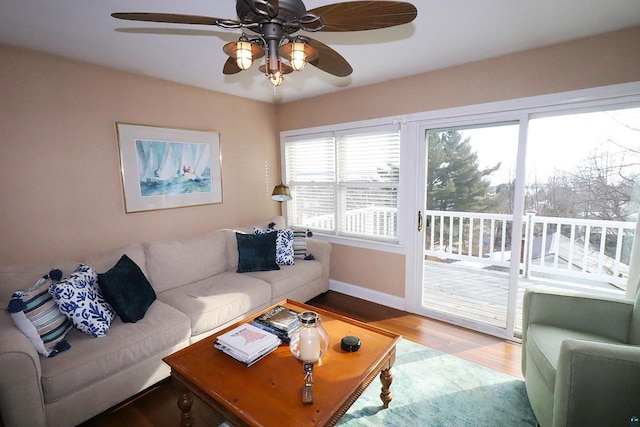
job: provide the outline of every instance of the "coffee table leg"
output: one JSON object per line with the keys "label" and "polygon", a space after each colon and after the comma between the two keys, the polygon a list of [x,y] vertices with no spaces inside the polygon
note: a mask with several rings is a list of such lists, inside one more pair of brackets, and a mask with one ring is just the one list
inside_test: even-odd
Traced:
{"label": "coffee table leg", "polygon": [[178,406],[181,412],[181,427],[190,427],[194,425],[194,421],[191,414],[191,410],[193,402],[193,396],[189,391],[185,391],[182,395],[178,397]]}
{"label": "coffee table leg", "polygon": [[383,403],[384,408],[387,409],[392,399],[390,387],[393,381],[393,377],[390,369],[383,369],[380,375],[380,379],[382,386],[380,397]]}

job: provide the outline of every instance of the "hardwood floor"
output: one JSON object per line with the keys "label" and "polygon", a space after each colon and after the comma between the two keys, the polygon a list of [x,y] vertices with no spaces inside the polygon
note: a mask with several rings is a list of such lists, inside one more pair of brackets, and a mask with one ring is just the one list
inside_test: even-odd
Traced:
{"label": "hardwood floor", "polygon": [[[387,307],[335,292],[330,291],[307,302],[311,305],[322,308],[401,334],[404,338],[461,358],[522,379],[520,368],[521,347],[519,344],[482,334],[442,322]],[[82,424],[81,427],[112,427],[116,426],[151,427],[178,426],[180,421],[177,403],[178,392],[172,381],[168,379],[129,400]],[[194,399],[194,408],[193,412],[196,426],[217,427],[222,421],[219,416]]]}
{"label": "hardwood floor", "polygon": [[391,308],[335,292],[330,291],[311,300],[309,304],[322,308],[401,334],[404,338],[461,358],[513,376],[522,379],[522,375],[520,367],[521,357],[521,348],[520,344],[480,333],[446,323]]}

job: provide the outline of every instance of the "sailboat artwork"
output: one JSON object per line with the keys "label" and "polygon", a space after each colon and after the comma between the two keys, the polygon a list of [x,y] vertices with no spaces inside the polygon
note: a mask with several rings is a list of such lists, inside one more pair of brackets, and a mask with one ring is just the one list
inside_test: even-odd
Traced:
{"label": "sailboat artwork", "polygon": [[125,211],[128,213],[223,203],[222,181],[222,159],[219,133],[215,131],[204,131],[130,124],[116,122],[116,126],[120,156]]}
{"label": "sailboat artwork", "polygon": [[209,144],[202,143],[174,142],[139,139],[135,141],[137,166],[139,179],[140,197],[166,196],[196,193],[208,193],[212,192],[211,171],[211,148]]}

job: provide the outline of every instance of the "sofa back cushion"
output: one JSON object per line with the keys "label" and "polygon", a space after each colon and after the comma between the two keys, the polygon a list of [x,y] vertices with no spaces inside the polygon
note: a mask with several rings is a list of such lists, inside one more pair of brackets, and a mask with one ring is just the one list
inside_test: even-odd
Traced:
{"label": "sofa back cushion", "polygon": [[[104,273],[106,272],[116,265],[123,255],[125,255],[140,267],[144,275],[148,278],[148,273],[146,269],[146,259],[143,245],[138,243],[127,246],[98,255],[89,257],[82,260],[82,264],[90,266],[98,273]],[[68,274],[73,271],[63,273]]]}
{"label": "sofa back cushion", "polygon": [[79,264],[84,264],[89,266],[99,273],[105,272],[112,268],[124,253],[135,262],[142,270],[147,277],[146,265],[144,249],[142,244],[132,244],[127,246],[101,254],[82,259],[53,262],[49,263],[0,266],[0,309],[6,308],[13,292],[17,290],[25,290],[31,288],[37,281],[52,269],[57,269],[61,270],[63,274],[63,278],[75,271]]}
{"label": "sofa back cushion", "polygon": [[154,242],[145,244],[146,264],[149,279],[156,292],[161,292],[204,279],[228,270],[227,253],[227,238],[223,231],[213,231],[195,238]]}
{"label": "sofa back cushion", "polygon": [[56,268],[61,270],[65,276],[73,272],[78,265],[80,261],[66,261],[64,262],[33,264],[25,264],[0,266],[0,309],[5,309],[9,303],[13,292],[19,290],[27,290],[34,286],[35,283],[52,269]]}

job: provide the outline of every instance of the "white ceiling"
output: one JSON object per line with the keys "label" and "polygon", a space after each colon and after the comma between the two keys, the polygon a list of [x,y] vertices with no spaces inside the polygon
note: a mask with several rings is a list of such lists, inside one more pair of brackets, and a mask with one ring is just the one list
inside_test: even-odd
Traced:
{"label": "white ceiling", "polygon": [[[109,15],[113,12],[151,12],[199,15],[236,19],[235,0],[0,0],[0,43],[38,50],[65,57],[262,101],[280,103],[356,87],[574,39],[640,25],[640,0],[411,0],[418,8],[418,18],[412,23],[389,29],[343,33],[316,33],[311,36],[333,48],[349,61],[355,71],[347,78],[334,77],[311,66],[286,76],[283,85],[275,90],[255,64],[251,69],[227,77],[221,72],[227,58],[221,49],[225,43],[237,40],[240,32],[204,26],[148,23],[116,20]],[[304,0],[307,10],[339,1],[335,0]]]}

